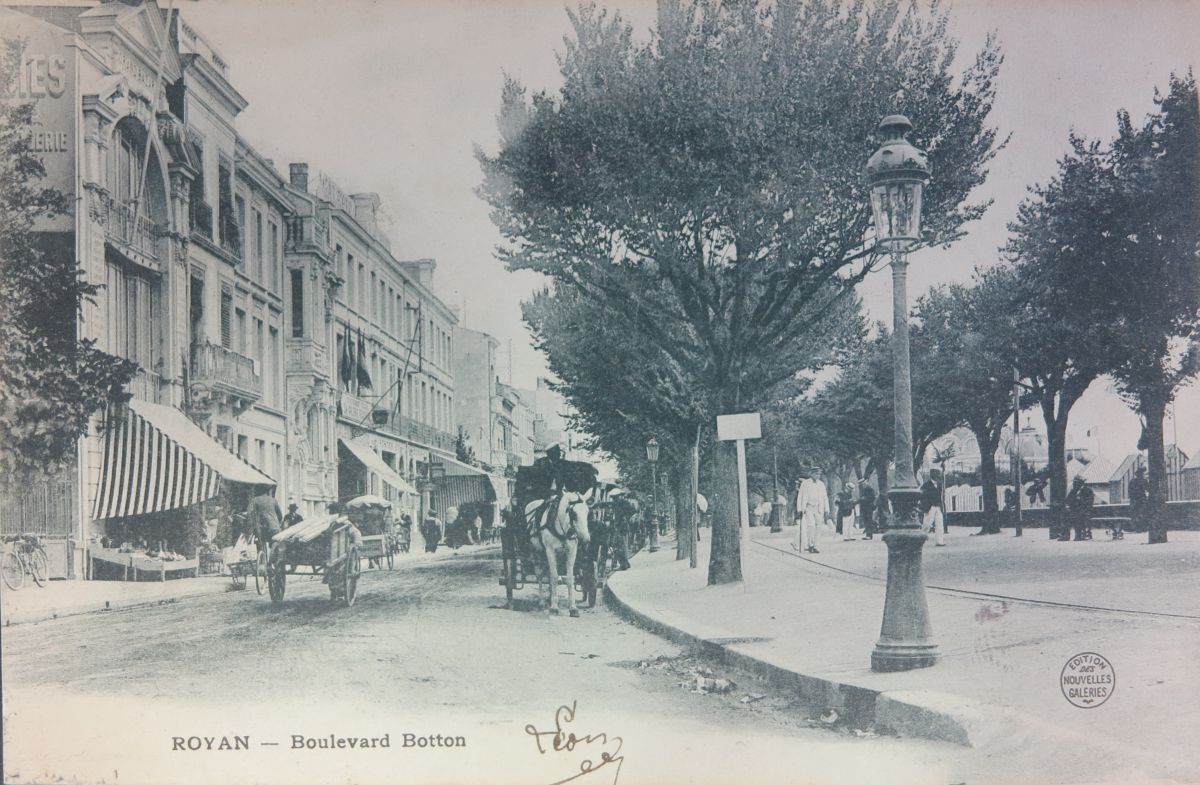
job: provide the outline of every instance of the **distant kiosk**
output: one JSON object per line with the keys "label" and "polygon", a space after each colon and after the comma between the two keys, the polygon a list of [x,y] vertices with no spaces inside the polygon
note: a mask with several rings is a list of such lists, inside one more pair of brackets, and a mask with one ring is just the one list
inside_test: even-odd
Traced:
{"label": "distant kiosk", "polygon": [[759,412],[722,415],[717,416],[717,441],[736,441],[737,466],[739,486],[739,517],[742,530],[742,544],[743,560],[748,551],[749,541],[749,519],[747,477],[745,454],[745,439],[761,439],[761,420]]}

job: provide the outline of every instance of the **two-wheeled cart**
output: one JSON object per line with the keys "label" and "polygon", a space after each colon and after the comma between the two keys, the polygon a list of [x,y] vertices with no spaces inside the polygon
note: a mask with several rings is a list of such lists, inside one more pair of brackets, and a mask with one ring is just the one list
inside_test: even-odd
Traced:
{"label": "two-wheeled cart", "polygon": [[281,603],[285,594],[287,575],[304,566],[314,575],[322,575],[322,582],[329,586],[331,601],[341,603],[347,607],[352,606],[356,598],[358,581],[361,571],[361,549],[362,535],[354,524],[345,516],[335,515],[303,522],[277,533],[272,539],[269,560],[266,572],[268,592],[273,603]]}
{"label": "two-wheeled cart", "polygon": [[389,570],[394,569],[394,558],[399,549],[399,545],[392,514],[392,503],[382,497],[371,495],[362,495],[345,503],[346,514],[362,534],[360,550],[360,555],[369,560],[369,565],[380,568],[385,561]]}

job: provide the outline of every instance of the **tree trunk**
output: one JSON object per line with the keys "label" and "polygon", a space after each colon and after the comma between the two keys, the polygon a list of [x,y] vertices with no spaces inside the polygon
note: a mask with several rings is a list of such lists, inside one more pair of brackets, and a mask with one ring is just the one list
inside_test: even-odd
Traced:
{"label": "tree trunk", "polygon": [[1001,525],[997,496],[997,470],[995,460],[996,439],[987,428],[977,430],[973,429],[980,455],[980,471],[983,500],[984,516],[981,534],[999,534]]}
{"label": "tree trunk", "polygon": [[695,507],[694,495],[689,506],[688,501],[688,494],[690,487],[690,465],[676,470],[672,472],[673,484],[673,491],[675,502],[675,527],[677,544],[676,551],[676,560],[681,560],[687,557],[688,533],[690,526],[690,509]]}
{"label": "tree trunk", "polygon": [[1065,452],[1066,418],[1062,411],[1062,403],[1056,411],[1056,396],[1043,397],[1040,403],[1047,432],[1048,465],[1050,520],[1050,537],[1054,538],[1067,527],[1065,503],[1067,487]]}
{"label": "tree trunk", "polygon": [[740,545],[741,540],[736,461],[733,442],[714,442],[716,473],[714,479],[714,499],[709,500],[713,510],[708,586],[742,581],[742,571]]}
{"label": "tree trunk", "polygon": [[699,472],[700,452],[702,433],[702,425],[697,423],[695,430],[695,439],[692,450],[690,475],[689,507],[688,548],[690,568],[697,568],[697,544],[700,516],[698,504],[699,488]]}
{"label": "tree trunk", "polygon": [[1143,436],[1148,455],[1148,468],[1149,498],[1147,506],[1148,528],[1148,544],[1164,543],[1168,541],[1166,525],[1166,505],[1168,494],[1167,484],[1168,482],[1165,452],[1164,423],[1166,406],[1164,402],[1142,400],[1140,408],[1145,420]]}

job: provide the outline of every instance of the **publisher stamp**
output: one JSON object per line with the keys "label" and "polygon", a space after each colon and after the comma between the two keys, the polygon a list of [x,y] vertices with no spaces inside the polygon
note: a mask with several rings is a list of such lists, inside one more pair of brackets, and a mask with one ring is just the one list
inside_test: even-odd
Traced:
{"label": "publisher stamp", "polygon": [[1094,652],[1084,652],[1073,656],[1066,662],[1060,675],[1060,684],[1064,697],[1074,706],[1087,709],[1098,707],[1107,701],[1115,690],[1115,672],[1111,663],[1103,656]]}

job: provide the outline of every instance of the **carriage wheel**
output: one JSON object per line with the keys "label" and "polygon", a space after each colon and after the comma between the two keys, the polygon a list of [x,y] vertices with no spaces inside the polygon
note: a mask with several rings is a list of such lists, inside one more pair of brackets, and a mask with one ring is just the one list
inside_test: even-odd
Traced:
{"label": "carriage wheel", "polygon": [[346,607],[351,607],[354,603],[356,598],[358,581],[361,570],[360,558],[356,547],[351,547],[349,558],[342,571],[343,585],[340,598]]}
{"label": "carriage wheel", "polygon": [[269,595],[273,604],[280,604],[284,598],[285,592],[287,571],[284,564],[276,560],[267,566],[267,583]]}
{"label": "carriage wheel", "polygon": [[244,568],[239,565],[231,565],[231,580],[236,589],[242,589],[246,587],[247,583]]}

